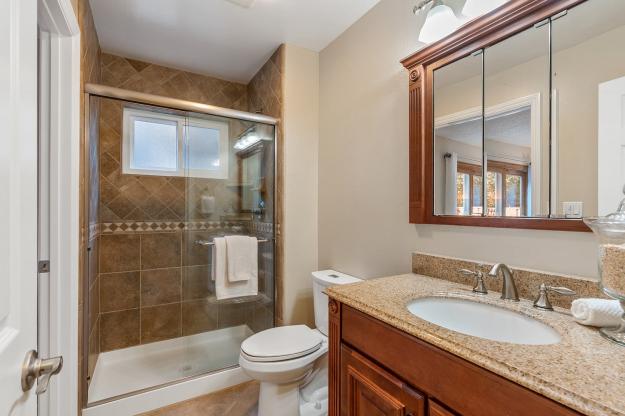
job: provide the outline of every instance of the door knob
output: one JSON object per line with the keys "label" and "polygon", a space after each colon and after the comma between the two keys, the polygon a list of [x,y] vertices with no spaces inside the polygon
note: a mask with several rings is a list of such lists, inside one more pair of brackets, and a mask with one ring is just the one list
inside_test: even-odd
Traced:
{"label": "door knob", "polygon": [[38,354],[36,350],[31,350],[26,355],[22,368],[21,386],[23,391],[26,392],[32,388],[36,380],[38,380],[36,391],[37,395],[44,393],[48,388],[50,377],[57,374],[61,371],[63,364],[63,359],[61,356],[47,359],[42,359],[38,358]]}

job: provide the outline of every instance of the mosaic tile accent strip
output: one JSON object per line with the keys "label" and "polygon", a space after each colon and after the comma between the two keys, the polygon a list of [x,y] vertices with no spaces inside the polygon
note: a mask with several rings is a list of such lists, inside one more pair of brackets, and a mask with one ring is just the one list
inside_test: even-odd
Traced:
{"label": "mosaic tile accent strip", "polygon": [[95,223],[89,225],[88,235],[90,240],[97,237],[101,232],[101,224],[97,223]]}
{"label": "mosaic tile accent strip", "polygon": [[251,233],[257,235],[261,234],[265,235],[269,234],[269,235],[273,233],[273,223],[255,222],[250,222],[249,225],[249,229]]}
{"label": "mosaic tile accent strip", "polygon": [[180,221],[130,221],[124,222],[101,223],[101,234],[110,234],[133,233],[168,231],[182,231],[184,230],[197,231],[226,230],[234,232],[242,232],[246,230],[247,223],[243,222],[202,221],[190,221],[186,222]]}

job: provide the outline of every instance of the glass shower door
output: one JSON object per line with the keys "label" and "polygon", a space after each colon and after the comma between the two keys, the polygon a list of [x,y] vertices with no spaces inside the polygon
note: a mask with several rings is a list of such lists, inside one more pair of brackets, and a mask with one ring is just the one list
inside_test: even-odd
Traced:
{"label": "glass shower door", "polygon": [[[274,260],[273,217],[274,195],[274,127],[246,121],[189,112],[186,117],[183,156],[185,191],[185,220],[182,237],[182,302],[181,313],[182,331],[189,359],[187,369],[188,375],[219,370],[237,365],[241,342],[255,332],[274,326]],[[224,236],[251,236],[257,239],[256,261],[249,259],[255,271],[249,279],[241,281],[230,281],[228,277],[227,260]],[[216,237],[222,243],[217,249],[214,245]]]}

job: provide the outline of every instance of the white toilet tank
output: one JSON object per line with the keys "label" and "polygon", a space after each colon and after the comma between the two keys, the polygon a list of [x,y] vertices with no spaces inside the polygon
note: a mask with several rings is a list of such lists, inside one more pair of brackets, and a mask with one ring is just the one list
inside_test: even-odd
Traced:
{"label": "white toilet tank", "polygon": [[335,285],[339,285],[360,282],[362,280],[352,276],[332,270],[325,270],[323,271],[317,271],[312,273],[313,283],[314,308],[315,318],[315,324],[317,329],[326,336],[328,336],[328,296],[322,291],[327,287]]}

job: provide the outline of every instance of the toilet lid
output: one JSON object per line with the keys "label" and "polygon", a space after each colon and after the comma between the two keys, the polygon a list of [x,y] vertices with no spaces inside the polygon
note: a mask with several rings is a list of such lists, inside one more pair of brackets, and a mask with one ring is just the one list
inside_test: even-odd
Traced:
{"label": "toilet lid", "polygon": [[307,355],[321,348],[322,340],[321,334],[304,325],[294,325],[272,328],[255,334],[245,340],[241,345],[241,350],[245,357],[251,361],[280,361],[292,359]]}

